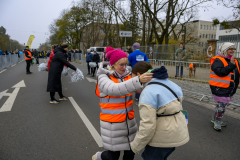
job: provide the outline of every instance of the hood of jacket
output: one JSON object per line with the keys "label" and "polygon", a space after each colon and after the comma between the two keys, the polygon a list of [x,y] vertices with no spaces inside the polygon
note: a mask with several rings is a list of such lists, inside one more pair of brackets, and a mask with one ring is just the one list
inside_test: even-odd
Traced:
{"label": "hood of jacket", "polygon": [[56,47],[54,50],[54,54],[58,53],[56,52],[61,52],[66,53],[66,51],[61,47]]}
{"label": "hood of jacket", "polygon": [[[99,66],[99,68],[97,72],[97,77],[100,75],[104,74],[107,75],[112,75],[117,78],[121,78],[118,76],[119,75],[114,72],[116,71],[111,71],[109,70],[110,66],[109,65],[108,69],[103,68],[103,63],[101,62]],[[120,77],[123,78],[124,78],[131,74],[131,73],[126,67],[126,72],[127,72],[124,77]]]}

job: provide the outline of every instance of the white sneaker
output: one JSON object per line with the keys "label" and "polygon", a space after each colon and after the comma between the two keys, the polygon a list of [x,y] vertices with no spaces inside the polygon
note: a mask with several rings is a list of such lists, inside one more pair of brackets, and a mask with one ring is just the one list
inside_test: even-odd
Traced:
{"label": "white sneaker", "polygon": [[97,157],[98,154],[102,152],[97,152],[96,154],[92,156],[92,160],[98,160]]}

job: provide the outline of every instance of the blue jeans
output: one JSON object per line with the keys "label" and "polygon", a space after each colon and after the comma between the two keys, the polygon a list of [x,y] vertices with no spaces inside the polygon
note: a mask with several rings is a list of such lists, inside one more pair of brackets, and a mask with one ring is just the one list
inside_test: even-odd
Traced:
{"label": "blue jeans", "polygon": [[143,155],[141,155],[144,160],[167,160],[167,158],[175,149],[175,147],[171,148],[166,148],[154,147],[147,145],[145,148],[144,152],[141,154]]}
{"label": "blue jeans", "polygon": [[[178,77],[179,73],[179,66],[176,66],[176,75],[174,76]],[[183,77],[183,66],[181,66],[180,76]]]}

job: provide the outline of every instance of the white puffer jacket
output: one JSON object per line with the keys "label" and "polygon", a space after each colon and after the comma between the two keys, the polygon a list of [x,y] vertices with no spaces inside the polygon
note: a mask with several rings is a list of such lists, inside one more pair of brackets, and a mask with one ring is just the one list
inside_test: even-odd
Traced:
{"label": "white puffer jacket", "polygon": [[[115,151],[130,150],[130,142],[132,142],[137,132],[138,127],[135,118],[134,118],[130,120],[127,115],[126,121],[119,123],[113,123],[102,121],[100,120],[101,131],[101,135],[103,143],[103,147],[108,150]],[[132,78],[124,82],[124,78],[130,74],[129,70],[127,75],[121,79],[117,77],[116,76],[112,70],[112,72],[100,67],[97,73],[99,89],[100,93],[100,97],[104,97],[108,95],[118,97],[127,95],[142,88],[143,87],[139,80],[139,78],[137,77]],[[107,74],[113,75],[118,79],[120,83],[115,83],[109,78]]]}

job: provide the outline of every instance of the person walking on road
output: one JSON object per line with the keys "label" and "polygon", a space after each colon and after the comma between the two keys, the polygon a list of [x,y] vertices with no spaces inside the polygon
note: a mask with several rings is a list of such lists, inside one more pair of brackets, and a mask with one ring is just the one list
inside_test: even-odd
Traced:
{"label": "person walking on road", "polygon": [[132,72],[133,77],[139,76],[148,71],[153,73],[153,78],[150,82],[143,84],[145,86],[141,94],[139,102],[139,109],[141,121],[140,122],[139,131],[136,135],[134,139],[131,143],[131,147],[132,151],[136,154],[140,152],[144,148],[142,155],[143,160],[166,160],[169,155],[175,150],[175,146],[176,148],[185,144],[189,141],[189,134],[186,120],[185,115],[181,112],[182,108],[182,102],[183,94],[181,88],[176,84],[169,80],[167,70],[163,65],[161,68],[157,68],[153,70],[151,64],[143,61],[139,62],[133,67]]}
{"label": "person walking on road", "polygon": [[32,74],[32,72],[30,72],[30,67],[32,60],[32,54],[29,50],[29,46],[26,46],[24,50],[26,65],[26,74]]}
{"label": "person walking on road", "polygon": [[[129,64],[130,62],[132,69],[133,67],[136,63],[141,61],[145,61],[149,63],[149,61],[145,53],[144,53],[139,50],[140,48],[140,44],[138,43],[134,43],[132,47],[134,51],[133,53],[132,51],[131,55],[130,53],[128,57]],[[137,93],[135,93],[135,98],[137,102],[136,104],[138,105],[139,97],[140,97],[140,93],[135,92]]]}
{"label": "person walking on road", "polygon": [[[185,49],[182,43],[180,44],[180,48],[176,50],[175,56],[175,60],[178,61],[185,61],[186,57]],[[180,74],[181,79],[183,76],[183,67],[184,63],[182,62],[176,62],[176,73],[175,77],[178,77],[179,75],[179,66],[181,67]]]}
{"label": "person walking on road", "polygon": [[93,78],[97,67],[98,70],[98,64],[100,61],[100,56],[99,55],[95,50],[93,54],[92,62],[95,62],[96,63],[96,67],[93,67],[91,68],[92,72],[92,76]]}
{"label": "person walking on road", "polygon": [[96,90],[96,94],[100,99],[100,105],[101,109],[100,118],[101,134],[103,146],[108,151],[98,152],[92,156],[92,160],[118,160],[120,155],[120,151],[124,151],[123,160],[133,160],[135,155],[131,150],[130,143],[134,138],[137,131],[137,125],[134,114],[132,95],[132,92],[136,91],[142,88],[142,83],[145,83],[151,80],[152,76],[152,73],[146,73],[142,75],[133,78],[129,75],[132,73],[126,69],[128,62],[127,55],[123,51],[119,49],[115,50],[111,47],[106,48],[107,56],[108,60],[109,59],[111,66],[110,70],[104,69],[101,64],[97,73],[97,77],[98,81]]}
{"label": "person walking on road", "polygon": [[51,62],[50,61],[50,66],[48,74],[48,81],[47,88],[47,92],[50,92],[50,99],[51,97],[50,103],[54,103],[55,104],[59,103],[59,101],[55,99],[55,92],[58,92],[60,99],[58,100],[69,100],[63,95],[62,91],[61,76],[64,65],[65,65],[75,71],[76,71],[76,67],[69,63],[66,58],[65,55],[68,50],[68,45],[65,43],[63,43],[59,46],[61,47],[56,47],[54,50],[54,55]]}
{"label": "person walking on road", "polygon": [[88,70],[88,75],[91,74],[90,72],[91,66],[90,68],[89,63],[92,62],[93,56],[93,55],[90,51],[90,49],[88,49],[86,55],[86,59]]}
{"label": "person walking on road", "polygon": [[218,131],[221,131],[221,127],[224,127],[228,125],[222,121],[222,118],[224,114],[226,107],[229,103],[233,96],[235,94],[239,84],[239,80],[240,72],[239,63],[234,57],[234,53],[236,49],[235,45],[233,43],[225,42],[220,46],[219,50],[220,52],[214,57],[210,60],[211,65],[210,78],[209,82],[210,86],[213,96],[214,99],[217,103],[215,112],[213,117],[212,118],[211,122],[214,123],[214,129]]}

